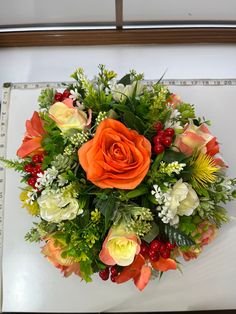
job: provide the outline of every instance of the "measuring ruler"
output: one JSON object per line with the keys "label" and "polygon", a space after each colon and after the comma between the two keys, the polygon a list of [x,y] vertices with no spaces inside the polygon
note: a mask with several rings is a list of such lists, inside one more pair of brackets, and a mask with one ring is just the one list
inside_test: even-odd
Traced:
{"label": "measuring ruler", "polygon": [[[0,155],[1,157],[5,157],[6,149],[7,129],[8,119],[8,106],[10,99],[10,94],[11,84],[9,83],[5,83],[3,87],[3,98],[1,104],[1,114],[0,135]],[[0,307],[1,305],[0,311],[2,311],[2,293],[3,289],[2,284],[2,265],[3,243],[3,230],[4,222],[4,207],[5,185],[5,172],[4,168],[0,165],[0,267],[1,265],[0,274],[0,281],[1,285],[0,292],[1,290],[0,301]]]}
{"label": "measuring ruler", "polygon": [[[0,138],[0,156],[5,157],[6,149],[8,117],[8,108],[10,100],[10,96],[11,90],[16,89],[42,89],[49,88],[60,89],[65,88],[65,84],[72,83],[74,82],[42,82],[38,83],[5,83],[3,87],[3,92],[1,112]],[[236,86],[236,79],[172,79],[165,79],[160,82],[168,86],[216,86],[214,87],[223,86]],[[5,182],[5,172],[3,167],[0,167],[0,264],[1,266],[2,256],[3,235],[4,227],[3,221],[4,219],[4,204]],[[151,82],[156,80],[145,80],[145,82]],[[1,278],[1,271],[0,273],[0,280]]]}

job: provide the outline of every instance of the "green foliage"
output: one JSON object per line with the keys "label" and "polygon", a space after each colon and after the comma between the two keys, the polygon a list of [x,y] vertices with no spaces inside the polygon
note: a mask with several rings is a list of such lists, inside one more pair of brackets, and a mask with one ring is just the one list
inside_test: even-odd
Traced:
{"label": "green foliage", "polygon": [[55,157],[55,156],[63,153],[64,149],[63,137],[62,137],[60,129],[58,128],[56,124],[48,115],[44,114],[41,113],[41,118],[43,119],[44,123],[44,129],[45,129],[47,133],[44,137],[42,141],[42,146],[47,153],[47,154],[44,159],[43,164],[43,169],[46,169],[50,164]]}
{"label": "green foliage", "polygon": [[177,228],[174,228],[174,227],[167,224],[161,224],[160,226],[162,234],[167,238],[169,242],[173,244],[176,243],[178,247],[179,246],[191,246],[195,244],[195,242],[188,236],[182,232]]}
{"label": "green foliage", "polygon": [[181,103],[176,106],[176,108],[180,113],[181,114],[179,118],[177,119],[181,121],[182,125],[184,125],[189,122],[189,119],[194,119],[195,117],[195,111],[194,106],[186,103]]}
{"label": "green foliage", "polygon": [[43,238],[52,234],[57,230],[57,224],[47,222],[43,220],[42,221],[38,223],[34,222],[35,227],[30,230],[25,236],[25,240],[31,242],[40,242]]}
{"label": "green foliage", "polygon": [[124,115],[123,116],[124,121],[125,125],[131,129],[136,130],[140,133],[143,134],[145,130],[145,125],[143,121],[138,116],[134,114],[130,111],[125,111]]}
{"label": "green foliage", "polygon": [[10,159],[6,159],[2,157],[0,157],[0,162],[5,166],[3,167],[10,168],[11,168],[18,172],[22,173],[23,171],[24,173],[24,166],[28,163],[28,159],[26,159],[23,161],[15,160],[11,159],[10,161]]}
{"label": "green foliage", "polygon": [[113,217],[116,210],[116,199],[112,194],[108,195],[104,193],[105,194],[103,194],[95,200],[95,205],[101,212],[105,218],[105,231],[109,228],[112,222]]}
{"label": "green foliage", "polygon": [[148,208],[140,207],[133,205],[123,205],[119,206],[114,214],[114,219],[113,217],[114,223],[112,224],[117,225],[117,226],[121,224],[124,225],[127,230],[128,231],[132,231],[136,233],[138,235],[142,237],[150,231],[152,227],[153,216],[151,210]]}
{"label": "green foliage", "polygon": [[49,110],[50,107],[53,103],[54,102],[55,90],[51,88],[47,88],[43,90],[42,90],[40,95],[38,99],[40,109],[45,110]]}
{"label": "green foliage", "polygon": [[180,231],[189,236],[197,229],[197,225],[203,220],[198,216],[180,216],[179,229]]}

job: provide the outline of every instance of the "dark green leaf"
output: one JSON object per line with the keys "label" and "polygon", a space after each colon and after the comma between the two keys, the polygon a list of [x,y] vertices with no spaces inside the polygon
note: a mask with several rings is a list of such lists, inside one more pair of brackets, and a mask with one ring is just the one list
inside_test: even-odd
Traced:
{"label": "dark green leaf", "polygon": [[164,157],[163,156],[163,161],[168,162],[166,163],[170,163],[176,161],[180,162],[184,160],[185,158],[186,160],[186,156],[183,153],[179,152],[171,151],[173,150],[168,150],[167,152],[166,150]]}
{"label": "dark green leaf", "polygon": [[189,237],[181,232],[177,229],[172,226],[168,225],[169,224],[165,224],[163,225],[162,226],[162,230],[165,235],[172,244],[176,243],[178,247],[179,246],[191,246],[195,244],[195,242]]}
{"label": "dark green leaf", "polygon": [[130,128],[138,131],[142,134],[145,130],[145,126],[143,122],[140,118],[130,111],[125,111],[124,116],[124,122],[126,125],[126,126]]}
{"label": "dark green leaf", "polygon": [[131,84],[131,75],[129,74],[127,74],[121,78],[118,82],[118,84],[122,84],[126,86],[127,85]]}
{"label": "dark green leaf", "polygon": [[103,200],[104,199],[98,199],[96,202],[96,206],[101,212],[104,215],[105,219],[105,229],[107,230],[109,227],[110,226],[113,215],[116,208],[116,203],[115,199],[111,194],[107,199]]}

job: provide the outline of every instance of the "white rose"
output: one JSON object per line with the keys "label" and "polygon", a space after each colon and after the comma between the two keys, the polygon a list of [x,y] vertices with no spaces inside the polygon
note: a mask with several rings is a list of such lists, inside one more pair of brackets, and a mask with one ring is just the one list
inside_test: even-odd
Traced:
{"label": "white rose", "polygon": [[193,213],[194,209],[198,207],[199,203],[199,199],[195,191],[190,184],[186,183],[181,178],[180,180],[176,182],[172,189],[170,194],[170,198],[168,207],[168,211],[171,215],[171,219],[170,224],[174,224],[178,223],[179,219],[178,216],[189,216]]}
{"label": "white rose", "polygon": [[75,217],[83,212],[83,210],[79,208],[79,204],[77,200],[73,198],[69,197],[65,197],[60,193],[55,194],[46,192],[40,196],[37,201],[40,209],[40,216],[45,220],[51,222],[59,223],[63,220],[71,220],[75,218]]}
{"label": "white rose", "polygon": [[143,85],[142,83],[138,81],[137,83],[136,81],[131,84],[126,86],[120,83],[119,84],[115,84],[111,87],[113,98],[118,102],[123,101],[126,97],[131,97],[133,94],[136,84],[137,84],[137,86],[136,95],[140,95],[142,93],[143,89]]}

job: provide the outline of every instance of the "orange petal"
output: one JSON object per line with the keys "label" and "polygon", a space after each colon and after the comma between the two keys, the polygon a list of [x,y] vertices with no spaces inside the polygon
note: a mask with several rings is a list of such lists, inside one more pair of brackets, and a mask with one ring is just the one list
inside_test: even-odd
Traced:
{"label": "orange petal", "polygon": [[149,266],[143,265],[141,269],[141,271],[139,275],[138,276],[134,278],[134,282],[137,288],[141,291],[145,288],[149,281],[151,276],[151,268]]}
{"label": "orange petal", "polygon": [[116,264],[116,263],[109,253],[109,252],[106,246],[108,240],[109,234],[108,235],[103,243],[102,249],[99,255],[100,260],[104,263],[104,264],[109,265],[111,266]]}
{"label": "orange petal", "polygon": [[45,129],[44,131],[42,121],[41,119],[38,113],[38,112],[35,111],[30,121],[31,121],[31,125],[34,130],[35,131],[39,134],[37,135],[41,135],[45,134]]}
{"label": "orange petal", "polygon": [[136,256],[132,264],[128,266],[126,266],[118,276],[116,280],[116,283],[120,284],[136,277],[139,276],[140,273],[142,268],[145,263],[145,260],[143,256],[139,254],[139,255]]}
{"label": "orange petal", "polygon": [[160,258],[157,262],[152,262],[152,265],[155,270],[164,272],[170,270],[176,270],[177,266],[176,261],[170,258],[166,259],[165,259],[161,257]]}
{"label": "orange petal", "polygon": [[41,147],[41,142],[42,138],[40,137],[36,138],[34,138],[30,140],[23,142],[19,149],[17,151],[17,156],[21,158],[23,158],[40,149]]}

